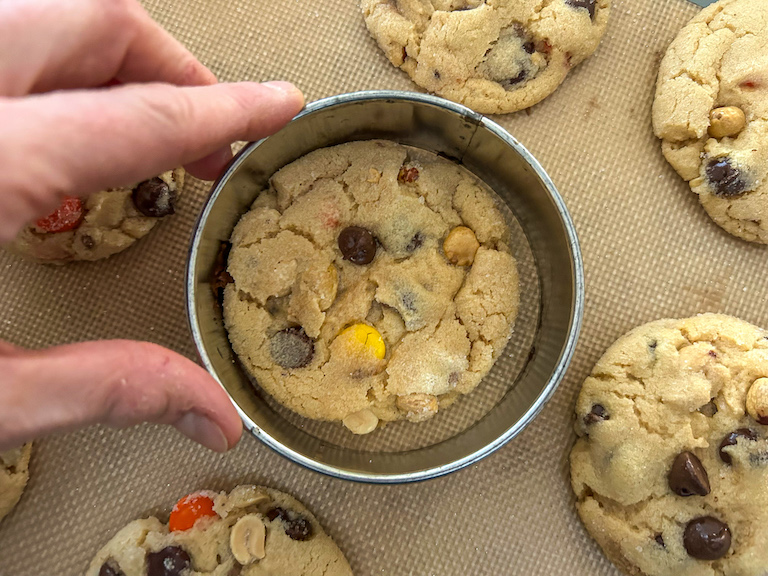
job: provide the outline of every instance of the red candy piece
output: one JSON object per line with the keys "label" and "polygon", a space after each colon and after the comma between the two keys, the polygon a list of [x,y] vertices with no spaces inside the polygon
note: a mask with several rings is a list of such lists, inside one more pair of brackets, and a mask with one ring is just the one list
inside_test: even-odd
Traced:
{"label": "red candy piece", "polygon": [[54,212],[47,216],[36,221],[36,227],[46,232],[53,233],[58,233],[76,229],[81,223],[84,216],[84,212],[82,203],[80,199],[76,197],[66,197],[60,206]]}
{"label": "red candy piece", "polygon": [[207,496],[200,494],[190,494],[180,499],[174,507],[170,515],[169,522],[169,527],[170,531],[184,531],[193,527],[196,522],[202,518],[218,516],[213,509],[213,500]]}

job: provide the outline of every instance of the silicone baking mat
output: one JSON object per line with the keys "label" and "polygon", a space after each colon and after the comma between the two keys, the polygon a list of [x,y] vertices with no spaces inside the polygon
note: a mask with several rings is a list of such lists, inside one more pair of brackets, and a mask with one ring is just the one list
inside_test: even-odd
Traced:
{"label": "silicone baking mat", "polygon": [[[207,452],[169,429],[147,425],[120,432],[97,427],[37,442],[27,491],[16,510],[0,524],[0,576],[81,575],[96,550],[128,521],[149,514],[166,514],[179,495],[201,488],[226,489],[242,482],[263,483],[294,494],[311,508],[347,555],[356,575],[480,575],[603,576],[618,574],[584,531],[574,510],[566,460],[573,440],[572,413],[579,386],[606,347],[631,327],[661,317],[681,317],[707,311],[724,312],[768,328],[768,289],[764,283],[768,249],[732,238],[712,223],[688,188],[665,162],[651,129],[650,112],[658,63],[671,39],[699,9],[685,0],[616,0],[606,35],[596,55],[574,70],[557,92],[529,111],[495,118],[534,153],[557,184],[574,218],[584,255],[587,288],[584,324],[575,358],[563,384],[538,418],[520,436],[479,464],[438,480],[408,486],[373,486],[349,483],[311,473],[279,457],[249,436],[225,456]],[[24,346],[39,347],[87,339],[121,337],[150,340],[195,357],[185,318],[183,280],[189,235],[209,186],[193,181],[186,189],[180,212],[127,252],[100,263],[43,268],[0,253],[0,337]],[[309,100],[357,89],[417,89],[407,77],[391,66],[368,35],[355,0],[147,0],[147,9],[223,80],[288,79],[302,88]]]}

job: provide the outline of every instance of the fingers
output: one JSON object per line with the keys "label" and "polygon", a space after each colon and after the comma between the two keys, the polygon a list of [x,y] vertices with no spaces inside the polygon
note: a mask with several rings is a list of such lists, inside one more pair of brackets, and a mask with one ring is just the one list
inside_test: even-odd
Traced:
{"label": "fingers", "polygon": [[0,124],[3,128],[3,137],[0,141],[0,156],[10,169],[0,172],[0,241],[12,239],[24,223],[53,211],[64,195],[86,195],[105,188],[132,184],[182,164],[190,164],[191,174],[204,178],[215,177],[228,159],[224,150],[234,140],[255,140],[276,132],[303,107],[303,95],[290,84],[277,82],[265,84],[243,83],[182,88],[158,84],[120,86],[103,90],[60,92],[15,100],[0,100]]}
{"label": "fingers", "polygon": [[15,96],[58,89],[96,87],[115,79],[125,82],[164,82],[180,85],[206,85],[215,83],[216,77],[175,39],[152,20],[137,0],[3,0],[0,4],[0,95]]}
{"label": "fingers", "polygon": [[119,428],[131,426],[144,421],[172,425],[191,439],[213,450],[224,451],[236,445],[242,431],[241,420],[225,392],[209,374],[190,360],[154,344],[117,340],[68,345],[41,351],[29,351],[12,347],[0,348],[0,370],[4,377],[0,389],[0,451],[49,433],[70,431],[91,424],[100,423]]}

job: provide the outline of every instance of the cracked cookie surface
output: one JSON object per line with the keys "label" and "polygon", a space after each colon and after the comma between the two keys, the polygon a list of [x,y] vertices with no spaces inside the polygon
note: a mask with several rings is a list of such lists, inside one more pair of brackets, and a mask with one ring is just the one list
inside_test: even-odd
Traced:
{"label": "cracked cookie surface", "polygon": [[20,499],[29,477],[28,467],[31,453],[32,443],[27,443],[21,447],[0,453],[0,521],[13,509]]}
{"label": "cracked cookie surface", "polygon": [[684,27],[670,46],[660,65],[653,111],[654,132],[662,141],[662,150],[667,160],[689,184],[710,217],[729,233],[751,242],[768,243],[768,4],[762,0],[721,0],[702,11]]}
{"label": "cracked cookie surface", "polygon": [[706,314],[687,319],[654,321],[634,329],[611,346],[585,381],[575,407],[577,440],[571,452],[571,477],[579,514],[590,534],[614,563],[632,576],[708,576],[723,575],[764,576],[768,559],[768,428],[748,414],[748,398],[757,398],[768,412],[768,397],[762,394],[768,387],[768,333],[741,320],[724,315]]}
{"label": "cracked cookie surface", "polygon": [[509,226],[491,195],[474,176],[447,160],[385,141],[355,142],[315,151],[278,171],[233,231],[227,269],[234,281],[224,289],[224,319],[232,346],[248,373],[280,403],[307,418],[341,421],[357,434],[372,432],[380,420],[426,420],[461,395],[472,391],[498,358],[509,339],[519,304],[517,267],[509,245]]}
{"label": "cracked cookie surface", "polygon": [[97,192],[83,199],[68,196],[56,212],[24,228],[10,246],[13,251],[29,259],[44,263],[60,264],[72,261],[92,261],[105,258],[127,249],[150,232],[160,219],[175,212],[175,204],[183,189],[184,170],[180,168],[126,188],[114,188]]}
{"label": "cracked cookie surface", "polygon": [[367,27],[391,63],[408,73],[414,82],[433,93],[465,105],[481,113],[509,113],[532,106],[553,92],[571,69],[592,54],[597,48],[608,21],[611,0],[426,0],[362,0],[361,6]]}
{"label": "cracked cookie surface", "polygon": [[281,574],[296,576],[352,576],[351,568],[341,551],[306,507],[291,496],[270,488],[250,485],[239,485],[230,492],[201,491],[184,497],[174,506],[167,524],[154,517],[133,521],[118,532],[96,555],[86,572],[86,576],[265,576]]}

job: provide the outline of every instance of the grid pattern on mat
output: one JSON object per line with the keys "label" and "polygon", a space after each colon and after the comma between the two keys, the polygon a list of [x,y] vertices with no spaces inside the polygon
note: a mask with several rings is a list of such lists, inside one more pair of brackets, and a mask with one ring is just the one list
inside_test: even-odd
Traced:
{"label": "grid pattern on mat", "polygon": [[[569,486],[567,456],[573,440],[571,415],[580,384],[606,347],[634,325],[662,317],[679,317],[707,311],[725,312],[768,327],[768,293],[762,280],[768,251],[728,236],[711,222],[688,189],[664,161],[650,127],[650,112],[657,65],[669,42],[698,8],[684,0],[616,0],[606,35],[597,54],[574,70],[557,92],[529,111],[496,119],[530,149],[553,178],[573,215],[584,253],[587,293],[583,333],[566,380],[538,418],[518,438],[484,461],[449,477],[409,486],[365,486],[327,478],[292,465],[248,437],[227,455],[210,454],[163,427],[143,426],[121,432],[96,428],[38,442],[33,456],[28,491],[15,511],[0,524],[0,576],[74,575],[82,573],[92,555],[119,527],[142,514],[166,514],[179,495],[203,487],[226,489],[240,482],[263,483],[293,493],[310,507],[346,553],[357,575],[447,575],[614,576],[618,575],[578,523]],[[135,338],[152,340],[194,357],[184,312],[183,275],[189,235],[207,188],[200,182],[188,186],[181,211],[128,251],[102,263],[53,268],[35,266],[0,253],[0,337],[21,345],[36,347],[93,338]],[[309,100],[359,89],[417,89],[404,74],[392,68],[369,37],[354,0],[146,0],[152,14],[224,80],[288,79],[300,85]]]}

